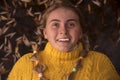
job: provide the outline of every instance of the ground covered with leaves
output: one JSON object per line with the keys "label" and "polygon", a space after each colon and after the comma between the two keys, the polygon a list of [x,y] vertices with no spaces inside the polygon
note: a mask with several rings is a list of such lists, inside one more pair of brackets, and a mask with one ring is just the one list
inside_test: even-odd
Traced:
{"label": "ground covered with leaves", "polygon": [[[54,0],[0,0],[0,80],[6,80],[8,74],[15,62],[23,55],[29,52],[32,52],[38,45],[38,48],[42,50],[46,41],[43,39],[42,30],[40,27],[39,21],[41,20],[41,15],[42,13],[46,8],[54,3]],[[90,49],[102,52],[108,56],[111,60],[119,74],[120,74],[120,5],[120,1],[114,0],[70,0],[73,4],[81,10],[84,15],[85,19],[85,25],[86,25],[85,29],[84,29],[89,38],[90,44],[91,45]]]}

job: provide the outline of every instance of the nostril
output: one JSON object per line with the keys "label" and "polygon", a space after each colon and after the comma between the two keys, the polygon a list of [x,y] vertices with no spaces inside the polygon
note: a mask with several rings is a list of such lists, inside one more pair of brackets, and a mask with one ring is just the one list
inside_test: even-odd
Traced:
{"label": "nostril", "polygon": [[67,31],[61,31],[60,34],[67,34]]}

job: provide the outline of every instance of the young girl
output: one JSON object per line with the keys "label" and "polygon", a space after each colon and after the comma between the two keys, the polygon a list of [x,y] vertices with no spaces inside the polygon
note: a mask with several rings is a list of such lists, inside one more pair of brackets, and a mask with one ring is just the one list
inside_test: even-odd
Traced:
{"label": "young girl", "polygon": [[70,3],[64,0],[65,1],[61,1],[57,0],[53,5],[49,7],[43,15],[41,22],[41,27],[44,27],[43,32],[45,39],[49,40],[48,41],[44,49],[44,50],[37,52],[38,51],[34,51],[34,53],[29,53],[20,58],[16,63],[10,73],[7,80],[120,80],[120,78],[115,69],[113,65],[109,59],[104,55],[98,52],[93,51],[89,51],[88,46],[88,41],[84,40],[83,31],[84,26],[82,16],[78,9],[76,8]]}

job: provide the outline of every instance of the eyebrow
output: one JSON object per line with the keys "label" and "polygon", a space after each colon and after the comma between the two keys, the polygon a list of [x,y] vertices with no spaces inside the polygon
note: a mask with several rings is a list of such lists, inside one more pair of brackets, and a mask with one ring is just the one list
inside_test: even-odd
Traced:
{"label": "eyebrow", "polygon": [[72,21],[78,22],[77,21],[77,19],[68,19],[67,22]]}
{"label": "eyebrow", "polygon": [[56,21],[60,22],[61,21],[57,19],[53,19],[48,23],[55,21]]}
{"label": "eyebrow", "polygon": [[[67,22],[72,21],[78,22],[77,21],[76,19],[75,19],[68,19]],[[59,22],[61,21],[57,19],[53,19],[48,23],[55,21]]]}

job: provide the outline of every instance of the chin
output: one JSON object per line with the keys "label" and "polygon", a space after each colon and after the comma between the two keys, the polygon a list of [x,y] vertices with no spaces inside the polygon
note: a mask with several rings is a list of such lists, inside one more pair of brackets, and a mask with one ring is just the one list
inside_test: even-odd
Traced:
{"label": "chin", "polygon": [[70,49],[62,48],[63,49],[59,48],[58,50],[62,52],[67,52],[72,51]]}

